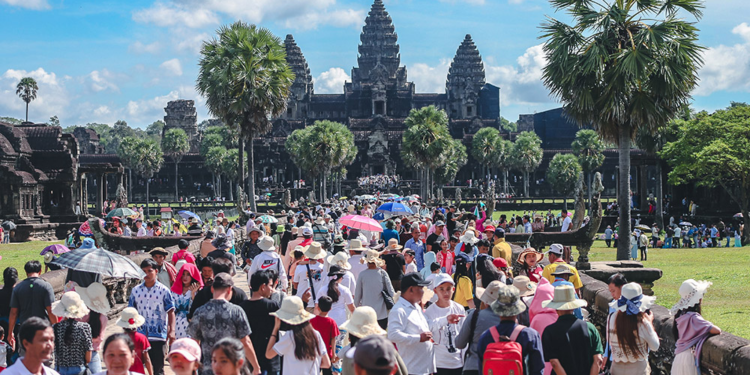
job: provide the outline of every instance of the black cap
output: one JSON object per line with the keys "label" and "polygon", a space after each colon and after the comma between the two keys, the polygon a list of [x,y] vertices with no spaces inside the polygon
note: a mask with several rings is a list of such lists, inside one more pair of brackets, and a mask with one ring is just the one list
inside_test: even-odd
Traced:
{"label": "black cap", "polygon": [[386,371],[393,370],[397,364],[396,352],[393,343],[384,337],[379,335],[370,335],[360,340],[354,348],[352,349],[353,353],[347,351],[347,356],[351,356],[356,364],[362,368],[367,370],[378,371]]}
{"label": "black cap", "polygon": [[502,238],[506,237],[505,236],[505,231],[503,228],[499,227],[498,226],[495,230],[495,236]]}
{"label": "black cap", "polygon": [[420,273],[416,272],[412,272],[404,275],[401,281],[401,291],[406,290],[410,287],[415,286],[427,286],[431,283],[424,280]]}
{"label": "black cap", "polygon": [[346,273],[347,272],[340,267],[341,266],[335,265],[331,265],[329,269],[328,276],[334,276],[345,275]]}
{"label": "black cap", "polygon": [[232,277],[227,273],[222,272],[214,276],[213,288],[216,289],[222,289],[235,286]]}

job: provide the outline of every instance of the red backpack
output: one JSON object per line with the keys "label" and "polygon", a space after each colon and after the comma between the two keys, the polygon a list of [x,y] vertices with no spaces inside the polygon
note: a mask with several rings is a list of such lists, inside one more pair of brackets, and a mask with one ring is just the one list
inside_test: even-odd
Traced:
{"label": "red backpack", "polygon": [[500,336],[495,325],[489,329],[494,342],[489,344],[484,352],[483,363],[483,375],[523,375],[523,358],[521,345],[515,341],[522,330],[526,328],[524,325],[516,325],[509,339],[505,336]]}

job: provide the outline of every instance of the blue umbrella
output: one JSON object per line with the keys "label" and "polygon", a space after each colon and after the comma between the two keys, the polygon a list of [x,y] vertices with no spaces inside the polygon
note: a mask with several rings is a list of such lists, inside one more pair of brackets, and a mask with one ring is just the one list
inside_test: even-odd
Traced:
{"label": "blue umbrella", "polygon": [[401,203],[395,202],[389,202],[384,204],[377,208],[376,212],[381,212],[393,215],[400,215],[413,214],[410,208],[406,206]]}
{"label": "blue umbrella", "polygon": [[377,213],[373,215],[373,219],[379,221],[381,221],[385,219],[384,214],[381,212],[377,212]]}
{"label": "blue umbrella", "polygon": [[178,215],[187,220],[194,217],[201,223],[202,223],[202,221],[200,217],[196,214],[190,211],[184,210],[178,212]]}

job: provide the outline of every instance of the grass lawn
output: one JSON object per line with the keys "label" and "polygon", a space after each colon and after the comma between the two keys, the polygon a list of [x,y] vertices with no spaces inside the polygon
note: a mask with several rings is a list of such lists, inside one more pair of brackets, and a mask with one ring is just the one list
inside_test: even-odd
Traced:
{"label": "grass lawn", "polygon": [[21,279],[25,278],[25,274],[23,268],[26,262],[30,260],[38,260],[43,263],[43,257],[39,253],[46,247],[53,244],[61,244],[65,241],[57,241],[53,242],[45,241],[32,241],[30,242],[21,243],[1,244],[0,247],[0,255],[2,258],[0,261],[0,270],[3,270],[7,267],[15,267],[18,271]]}
{"label": "grass lawn", "polygon": [[[656,281],[653,289],[657,298],[656,303],[670,309],[679,299],[678,289],[685,279],[707,280],[713,282],[707,293],[703,302],[703,316],[725,331],[744,338],[750,338],[750,327],[747,320],[747,312],[750,308],[750,270],[747,266],[747,257],[750,246],[739,248],[678,249],[649,249],[648,261],[644,262],[645,267],[660,268],[663,272],[662,278]],[[605,242],[600,240],[595,242],[589,255],[591,261],[603,261],[616,259],[616,249],[607,248]]]}

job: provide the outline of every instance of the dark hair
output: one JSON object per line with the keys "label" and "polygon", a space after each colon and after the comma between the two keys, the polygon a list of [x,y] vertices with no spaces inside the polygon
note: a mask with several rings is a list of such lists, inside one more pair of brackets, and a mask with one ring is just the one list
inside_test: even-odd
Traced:
{"label": "dark hair", "polygon": [[302,259],[304,257],[304,253],[301,251],[295,250],[297,251],[293,251],[293,255],[295,260]]}
{"label": "dark hair", "polygon": [[207,267],[212,268],[212,263],[214,259],[211,257],[206,257],[202,259],[201,259],[199,263],[199,269],[201,269]]}
{"label": "dark hair", "polygon": [[4,338],[5,332],[5,330],[1,324],[0,326],[0,338]]}
{"label": "dark hair", "polygon": [[340,296],[340,292],[338,288],[337,281],[341,280],[343,277],[343,275],[337,275],[337,276],[331,279],[328,284],[327,296],[331,298],[332,302],[334,302],[334,303],[338,301]]}
{"label": "dark hair", "polygon": [[328,312],[331,310],[333,302],[332,298],[328,295],[322,295],[318,300],[318,306],[321,312]]}
{"label": "dark hair", "polygon": [[148,268],[157,269],[158,267],[158,263],[154,260],[151,258],[146,258],[140,263],[140,267],[141,269]]}
{"label": "dark hair", "polygon": [[223,272],[224,273],[231,274],[233,266],[231,261],[225,258],[216,258],[211,263],[211,267],[215,275]]}
{"label": "dark hair", "polygon": [[6,267],[3,272],[4,288],[7,287],[11,289],[12,289],[14,285],[18,282],[19,279],[18,272],[14,267]]}
{"label": "dark hair", "polygon": [[676,342],[679,338],[679,333],[677,325],[676,320],[683,315],[689,312],[694,312],[700,315],[701,313],[701,302],[694,305],[678,311],[674,317],[674,323],[672,329],[672,333]]}
{"label": "dark hair", "polygon": [[[57,324],[66,324],[65,333],[64,331],[63,339],[63,343],[67,345],[71,345],[73,337],[72,337],[77,321],[73,319],[67,319],[64,321]],[[82,323],[85,324],[87,323]]]}
{"label": "dark hair", "polygon": [[51,326],[48,320],[33,316],[25,320],[23,324],[21,325],[19,333],[19,340],[23,345],[23,341],[28,341],[26,342],[33,343],[36,332],[45,330]]}
{"label": "dark hair", "polygon": [[431,263],[430,268],[431,272],[437,271],[437,270],[441,269],[441,266],[437,263],[433,263],[435,262]]}
{"label": "dark hair", "polygon": [[101,317],[100,313],[93,310],[90,310],[89,316],[88,323],[91,329],[92,337],[95,338],[99,337],[102,331]]}
{"label": "dark hair", "polygon": [[490,247],[490,244],[488,240],[484,239],[482,239],[476,243],[477,248],[480,247]]}
{"label": "dark hair", "polygon": [[634,315],[618,312],[615,318],[614,330],[621,348],[626,357],[637,357],[639,351],[638,338],[638,326],[644,319],[646,313],[640,312]]}
{"label": "dark hair", "polygon": [[608,278],[608,284],[613,284],[617,287],[621,287],[628,283],[628,282],[625,276],[621,273],[617,273],[612,275]]}
{"label": "dark hair", "polygon": [[296,325],[292,325],[291,328],[295,345],[294,354],[298,360],[315,360],[324,354],[319,351],[318,340],[315,334],[315,331],[309,321]]}
{"label": "dark hair", "polygon": [[487,287],[491,281],[501,280],[502,273],[497,269],[492,262],[492,258],[488,256],[485,256],[483,261],[476,262],[476,270],[481,276],[483,286]]}
{"label": "dark hair", "polygon": [[[456,257],[455,262],[456,268],[453,277],[454,282],[455,286],[458,286],[459,281],[461,277],[467,277],[473,283],[475,282],[471,276],[471,272],[469,271],[466,266],[469,263],[462,257]],[[455,298],[456,290],[459,288],[455,288],[452,299],[454,296]]]}
{"label": "dark hair", "polygon": [[269,270],[264,270],[253,273],[250,278],[250,282],[251,290],[255,292],[259,291],[260,287],[267,284],[272,281],[271,275],[267,271]]}
{"label": "dark hair", "polygon": [[[218,350],[219,350],[236,366],[238,365],[240,360],[245,361],[244,348],[243,344],[237,339],[230,337],[226,337],[215,343],[211,350],[211,354]],[[243,375],[248,375],[250,374],[248,366],[242,366],[239,372]]]}
{"label": "dark hair", "polygon": [[459,242],[459,241],[458,237],[454,236],[450,236],[449,241],[450,242]]}
{"label": "dark hair", "polygon": [[111,343],[119,340],[124,342],[131,352],[135,352],[135,346],[133,341],[130,336],[126,333],[116,333],[111,335],[105,340],[102,351],[103,356],[108,347]]}
{"label": "dark hair", "polygon": [[24,269],[27,274],[36,273],[40,273],[42,269],[41,263],[37,260],[31,260],[27,262],[26,262],[24,266]]}
{"label": "dark hair", "polygon": [[180,239],[178,242],[178,248],[181,249],[185,249],[189,247],[189,243],[188,241],[184,239]]}

